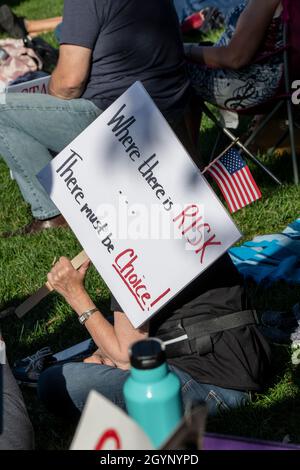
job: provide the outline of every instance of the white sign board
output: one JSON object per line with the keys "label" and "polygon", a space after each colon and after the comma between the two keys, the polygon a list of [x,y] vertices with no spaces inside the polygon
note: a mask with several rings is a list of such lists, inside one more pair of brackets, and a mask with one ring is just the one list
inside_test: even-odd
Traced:
{"label": "white sign board", "polygon": [[149,439],[138,425],[120,409],[101,395],[95,391],[91,391],[80,420],[76,433],[72,442],[70,450],[149,450],[154,449]]}
{"label": "white sign board", "polygon": [[1,340],[1,331],[0,334],[0,364],[2,365],[6,363],[6,351],[5,344],[3,340]]}
{"label": "white sign board", "polygon": [[134,326],[139,327],[187,285],[198,276],[240,238],[241,234],[217,197],[161,114],[140,82],[136,82],[69,145],[37,176],[71,227],[86,252]]}
{"label": "white sign board", "polygon": [[44,77],[18,84],[14,85],[8,86],[7,91],[9,93],[36,93],[47,94],[48,92],[48,88],[51,76],[52,75],[49,75]]}

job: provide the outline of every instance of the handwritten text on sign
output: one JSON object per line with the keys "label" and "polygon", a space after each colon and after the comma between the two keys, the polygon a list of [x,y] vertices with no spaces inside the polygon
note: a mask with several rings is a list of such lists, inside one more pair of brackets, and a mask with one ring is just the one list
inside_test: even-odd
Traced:
{"label": "handwritten text on sign", "polygon": [[44,77],[43,77],[32,80],[18,84],[9,86],[7,90],[9,94],[10,93],[34,93],[47,94],[48,92],[48,88],[51,76],[49,75]]}
{"label": "handwritten text on sign", "polygon": [[103,396],[95,391],[91,391],[89,395],[79,423],[71,446],[71,450],[127,450],[154,449],[149,439],[142,430],[126,413]]}
{"label": "handwritten text on sign", "polygon": [[67,220],[88,255],[134,326],[138,327],[159,310],[183,288],[199,275],[241,237],[239,231],[141,84],[137,82],[130,88],[104,112],[39,174],[39,179]]}

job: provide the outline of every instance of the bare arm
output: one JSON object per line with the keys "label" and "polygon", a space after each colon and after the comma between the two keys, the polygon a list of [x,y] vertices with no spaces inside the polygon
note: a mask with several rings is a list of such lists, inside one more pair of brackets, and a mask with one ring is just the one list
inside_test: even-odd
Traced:
{"label": "bare arm", "polygon": [[[128,348],[134,342],[144,338],[148,335],[148,330],[147,326],[141,329],[134,329],[130,322],[124,313],[120,312],[114,312],[114,327],[108,322],[99,310],[90,316],[85,325],[102,354],[109,359],[118,367],[124,369],[129,369],[129,361]],[[77,272],[73,267],[70,261],[66,258],[62,257],[54,266],[48,276],[48,281],[57,292],[61,294],[79,316],[85,311],[96,307],[85,289],[83,284],[85,275],[89,265],[86,262]]]}
{"label": "bare arm", "polygon": [[187,57],[192,60],[206,65],[210,67],[220,68],[239,69],[249,63],[255,54],[259,47],[271,22],[277,7],[280,3],[280,0],[250,0],[247,6],[238,20],[235,32],[229,44],[223,47],[203,47],[194,45],[185,47]]}
{"label": "bare arm", "polygon": [[89,49],[84,47],[72,45],[61,45],[60,48],[58,64],[52,74],[49,87],[49,93],[52,95],[62,99],[72,99],[81,97],[86,85],[90,71],[92,51]]}

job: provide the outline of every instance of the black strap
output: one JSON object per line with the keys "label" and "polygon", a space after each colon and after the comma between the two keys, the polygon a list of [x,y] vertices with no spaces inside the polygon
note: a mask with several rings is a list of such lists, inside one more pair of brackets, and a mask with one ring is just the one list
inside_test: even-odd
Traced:
{"label": "black strap", "polygon": [[213,334],[218,332],[227,330],[251,324],[257,324],[258,322],[256,311],[248,310],[243,310],[245,311],[235,312],[231,314],[224,315],[217,317],[213,317],[208,320],[200,321],[198,316],[198,322],[191,322],[188,318],[187,320],[183,319],[183,327],[190,340],[203,336]]}
{"label": "black strap", "polygon": [[[236,312],[204,320],[201,320],[201,316],[181,320],[180,326],[177,321],[177,327],[172,328],[172,338],[170,338],[170,329],[168,335],[160,335],[160,339],[164,341],[177,339],[179,340],[166,345],[166,352],[168,358],[191,354],[196,352],[201,355],[212,352],[213,346],[212,335],[227,330],[253,324],[257,324],[259,323],[257,315],[255,310],[243,310],[245,311]],[[187,335],[188,339],[179,339],[185,335]]]}

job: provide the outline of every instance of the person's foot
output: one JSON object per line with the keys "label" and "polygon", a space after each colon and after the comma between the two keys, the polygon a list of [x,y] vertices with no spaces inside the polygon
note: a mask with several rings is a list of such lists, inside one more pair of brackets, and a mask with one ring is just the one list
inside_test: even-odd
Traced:
{"label": "person's foot", "polygon": [[24,19],[17,16],[13,13],[9,6],[5,4],[0,7],[0,29],[7,33],[12,37],[19,39],[26,37],[28,33],[25,24]]}
{"label": "person's foot", "polygon": [[14,231],[5,232],[1,234],[1,238],[10,238],[15,236],[24,235],[30,235],[38,233],[46,229],[64,227],[69,227],[66,221],[62,215],[57,216],[50,219],[43,220],[35,219],[29,224]]}
{"label": "person's foot", "polygon": [[55,363],[51,349],[48,347],[44,347],[32,355],[15,362],[12,371],[18,383],[26,385],[30,387],[37,387],[37,383],[40,375],[46,367]]}

